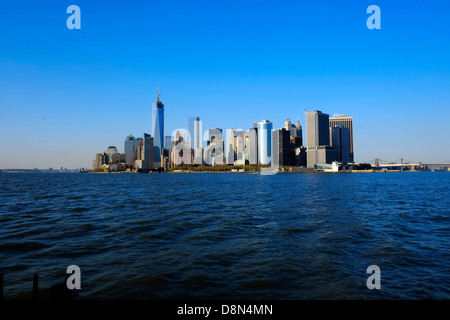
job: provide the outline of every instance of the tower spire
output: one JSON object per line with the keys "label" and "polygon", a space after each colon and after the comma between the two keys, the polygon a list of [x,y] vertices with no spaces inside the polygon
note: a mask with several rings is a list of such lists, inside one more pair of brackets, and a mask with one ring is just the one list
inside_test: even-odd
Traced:
{"label": "tower spire", "polygon": [[160,97],[161,95],[159,89],[159,84],[157,87],[157,100],[160,101]]}

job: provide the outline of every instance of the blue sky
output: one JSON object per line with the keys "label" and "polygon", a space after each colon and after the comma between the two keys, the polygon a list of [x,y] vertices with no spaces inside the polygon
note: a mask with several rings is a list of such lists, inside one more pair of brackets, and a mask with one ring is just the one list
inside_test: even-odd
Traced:
{"label": "blue sky", "polygon": [[[115,145],[122,153],[124,139],[129,133],[139,137],[145,132],[151,133],[151,106],[156,97],[156,86],[159,85],[165,108],[166,135],[178,128],[188,128],[188,116],[199,116],[203,121],[203,128],[248,128],[265,117],[273,122],[274,128],[281,128],[288,117],[294,122],[298,119],[305,126],[304,109],[311,111],[317,109],[330,114],[346,114],[354,117],[354,135],[355,161],[368,161],[377,157],[388,160],[404,159],[426,162],[450,161],[450,26],[448,22],[450,2],[444,1],[266,1],[11,1],[0,5],[0,164],[0,168],[91,167],[95,153],[104,151],[109,145]],[[81,30],[68,30],[66,8],[73,3],[81,8]],[[368,30],[366,8],[373,3],[381,8],[381,30]]]}

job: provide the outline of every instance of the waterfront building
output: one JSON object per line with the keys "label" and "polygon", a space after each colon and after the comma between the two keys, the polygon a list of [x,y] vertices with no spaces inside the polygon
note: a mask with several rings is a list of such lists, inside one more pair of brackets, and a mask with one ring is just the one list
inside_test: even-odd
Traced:
{"label": "waterfront building", "polygon": [[[348,162],[354,162],[354,158],[353,139],[353,118],[346,115],[333,115],[333,117],[329,118],[329,126],[331,130],[332,128],[333,128],[338,125],[342,125],[343,126],[349,130],[349,143],[350,161]],[[330,136],[331,138],[331,131],[330,129]]]}
{"label": "waterfront building", "polygon": [[258,150],[259,164],[271,164],[272,158],[272,122],[265,119],[258,123]]}
{"label": "waterfront building", "polygon": [[241,130],[236,130],[235,132],[234,130],[233,144],[233,148],[235,156],[234,164],[237,165],[245,165],[245,132]]}
{"label": "waterfront building", "polygon": [[248,160],[249,164],[258,164],[258,131],[257,127],[254,127],[249,129],[249,137],[248,142],[246,146],[246,148],[248,151],[249,157],[248,155]]}
{"label": "waterfront building", "polygon": [[234,129],[227,129],[226,132],[225,150],[226,158],[226,164],[231,165],[235,164],[234,163],[235,157],[235,152],[233,147],[234,139]]}
{"label": "waterfront building", "polygon": [[161,156],[162,148],[164,148],[164,104],[161,102],[159,89],[158,87],[157,94],[157,101],[154,102],[152,106],[152,125],[153,147],[153,161],[155,167],[160,167],[161,161]]}
{"label": "waterfront building", "polygon": [[[330,164],[335,161],[336,161],[336,151],[333,147],[329,146],[319,146],[316,151],[315,154],[315,161],[313,165],[313,169],[315,164],[321,165]],[[307,164],[309,168],[310,158],[310,153],[307,153]]]}
{"label": "waterfront building", "polygon": [[109,146],[105,152],[105,153],[107,156],[107,163],[111,164],[120,162],[121,163],[125,163],[126,159],[126,158],[125,154],[119,153],[116,147],[114,146]]}
{"label": "waterfront building", "polygon": [[189,127],[190,139],[190,143],[193,149],[195,150],[201,148],[202,148],[202,123],[199,117],[189,117],[189,124],[188,122]]}
{"label": "waterfront building", "polygon": [[250,151],[248,147],[249,145],[249,131],[246,131],[244,134],[244,147],[245,159],[245,163],[248,164],[249,162],[249,151]]}
{"label": "waterfront building", "polygon": [[108,155],[104,152],[102,153],[97,153],[94,160],[93,161],[93,168],[94,170],[100,168],[102,168],[104,164],[105,165],[109,164],[109,160]]}
{"label": "waterfront building", "polygon": [[202,148],[198,148],[193,150],[193,161],[194,165],[203,165],[203,157],[204,149]]}
{"label": "waterfront building", "polygon": [[154,159],[153,155],[154,147],[154,141],[153,137],[149,134],[145,133],[143,135],[143,151],[142,149],[143,155],[142,159],[143,161],[143,169],[152,169],[154,166],[153,159]]}
{"label": "waterfront building", "polygon": [[314,164],[324,164],[331,163],[336,160],[336,153],[330,145],[329,115],[317,110],[306,114],[307,136],[306,138],[307,142],[307,168],[314,168]]}
{"label": "waterfront building", "polygon": [[162,150],[161,167],[166,171],[170,169],[170,157],[171,149],[169,149],[163,148]]}
{"label": "waterfront building", "polygon": [[218,128],[214,128],[216,129],[208,129],[206,133],[207,139],[207,145],[208,145],[215,140],[219,141],[223,141],[224,140],[223,137],[222,129]]}
{"label": "waterfront building", "polygon": [[114,161],[112,161],[113,155],[118,154],[118,151],[116,147],[114,146],[110,146],[106,149],[105,154],[109,155],[108,156],[110,164],[111,163]]}
{"label": "waterfront building", "polygon": [[285,123],[285,130],[289,131],[290,133],[290,137],[294,137],[298,139],[299,142],[300,140],[300,145],[302,145],[302,128],[300,124],[299,120],[298,120],[296,125],[293,125],[288,118]]}
{"label": "waterfront building", "polygon": [[350,147],[350,136],[349,129],[341,125],[337,125],[331,129],[331,145],[336,151],[336,160],[340,162],[354,162],[351,158]]}
{"label": "waterfront building", "polygon": [[302,146],[302,138],[293,136],[291,136],[290,139],[291,148],[293,149],[298,148]]}
{"label": "waterfront building", "polygon": [[297,130],[297,134],[296,137],[299,137],[302,141],[302,127],[299,120],[297,120],[296,126]]}
{"label": "waterfront building", "polygon": [[272,164],[277,167],[280,166],[288,166],[292,164],[291,160],[290,145],[290,131],[283,128],[282,129],[274,130],[272,133],[272,145],[273,159]]}
{"label": "waterfront building", "polygon": [[137,144],[136,153],[135,168],[138,169],[145,169],[146,166],[144,160],[144,142],[142,138],[141,138]]}
{"label": "waterfront building", "polygon": [[291,127],[296,127],[293,125],[292,124],[288,118],[285,123],[285,129],[288,131],[292,130],[291,129]]}
{"label": "waterfront building", "polygon": [[173,146],[174,142],[172,139],[172,136],[165,136],[164,141],[164,148],[167,150],[171,150]]}
{"label": "waterfront building", "polygon": [[293,157],[295,160],[295,165],[301,167],[306,167],[307,165],[307,157],[306,148],[303,146],[299,146],[301,147],[296,147],[296,148],[292,150],[293,156]]}
{"label": "waterfront building", "polygon": [[114,153],[110,156],[109,161],[109,163],[125,163],[126,161],[126,155],[122,153]]}
{"label": "waterfront building", "polygon": [[134,154],[135,156],[135,151],[137,146],[136,144],[136,140],[134,136],[130,134],[130,135],[126,137],[124,144],[124,150],[126,158],[125,163],[128,165],[133,165],[135,159]]}
{"label": "waterfront building", "polygon": [[192,165],[193,161],[192,157],[192,150],[190,142],[183,137],[185,136],[181,134],[180,135],[178,131],[176,135],[176,139],[174,145],[170,154],[170,163],[171,167],[190,165]]}
{"label": "waterfront building", "polygon": [[288,131],[290,134],[289,142],[290,152],[290,161],[291,165],[295,165],[299,162],[301,162],[302,161],[297,161],[296,150],[301,147],[302,147],[303,143],[302,134],[302,128],[300,124],[299,119],[295,125],[292,124],[288,118],[285,123],[285,127],[284,129]]}
{"label": "waterfront building", "polygon": [[214,166],[217,165],[221,165],[225,164],[225,157],[223,147],[223,143],[220,139],[216,139],[214,140],[208,144],[204,150],[203,161],[204,159],[205,164]]}
{"label": "waterfront building", "polygon": [[224,141],[222,131],[222,129],[217,128],[215,129],[208,129],[206,133],[207,145],[203,153],[203,160],[205,164],[214,166],[215,165],[221,165],[226,163],[225,158],[224,145]]}
{"label": "waterfront building", "polygon": [[134,161],[138,160],[137,159],[141,159],[142,161],[142,157],[140,158],[139,158],[138,153],[139,153],[138,151],[138,147],[142,141],[142,146],[143,144],[143,138],[141,137],[137,137],[135,140],[135,149],[133,157]]}

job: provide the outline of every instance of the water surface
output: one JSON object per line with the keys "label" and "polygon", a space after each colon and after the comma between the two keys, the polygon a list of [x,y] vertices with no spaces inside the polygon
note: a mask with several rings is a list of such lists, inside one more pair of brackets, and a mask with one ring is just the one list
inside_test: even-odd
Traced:
{"label": "water surface", "polygon": [[[413,173],[293,174],[279,174],[272,176],[233,173],[155,174],[4,173],[0,173],[0,271],[4,276],[4,299],[30,297],[33,273],[39,275],[41,288],[47,288],[63,280],[67,266],[75,264],[81,268],[81,290],[79,299],[335,299],[450,299],[450,219],[449,208],[450,172],[419,172]],[[368,265],[378,265],[381,270],[381,290],[369,290],[366,285]]]}

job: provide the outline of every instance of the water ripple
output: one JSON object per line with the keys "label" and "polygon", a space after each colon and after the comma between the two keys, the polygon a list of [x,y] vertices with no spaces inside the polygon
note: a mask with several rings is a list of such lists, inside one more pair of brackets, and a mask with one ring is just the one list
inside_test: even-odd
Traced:
{"label": "water ripple", "polygon": [[[78,264],[82,268],[83,288],[80,299],[170,299],[179,298],[220,299],[449,299],[450,220],[448,191],[450,187],[449,173],[393,174],[283,174],[272,176],[262,176],[254,174],[165,174],[156,175],[134,174],[16,174],[0,173],[0,271],[5,274],[5,297],[10,298],[30,295],[29,280],[34,272],[39,274],[43,284],[48,286],[57,282],[69,264]],[[383,290],[375,292],[365,288],[367,266],[378,264],[382,271]]]}

